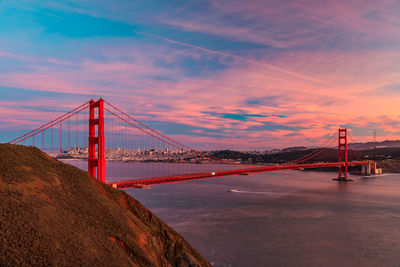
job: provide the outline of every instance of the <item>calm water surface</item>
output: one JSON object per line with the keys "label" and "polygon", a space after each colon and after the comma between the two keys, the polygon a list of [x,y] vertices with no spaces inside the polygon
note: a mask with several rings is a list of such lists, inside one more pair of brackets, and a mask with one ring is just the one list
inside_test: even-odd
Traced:
{"label": "calm water surface", "polygon": [[[366,178],[354,177],[354,183],[340,184],[331,180],[336,173],[304,171],[283,171],[277,172],[254,174],[247,176],[233,176],[152,186],[150,190],[126,189],[127,193],[136,198],[178,232],[215,266],[400,266],[400,174]],[[228,192],[233,188],[238,192]]]}

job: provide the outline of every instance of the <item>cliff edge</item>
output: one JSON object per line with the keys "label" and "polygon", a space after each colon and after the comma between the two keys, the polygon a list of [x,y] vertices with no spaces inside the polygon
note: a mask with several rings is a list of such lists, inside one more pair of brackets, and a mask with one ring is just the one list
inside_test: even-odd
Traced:
{"label": "cliff edge", "polygon": [[0,144],[0,266],[35,265],[90,266],[212,266],[178,234],[137,201],[122,191],[114,189],[96,180],[80,169],[51,158],[36,148],[5,144]]}

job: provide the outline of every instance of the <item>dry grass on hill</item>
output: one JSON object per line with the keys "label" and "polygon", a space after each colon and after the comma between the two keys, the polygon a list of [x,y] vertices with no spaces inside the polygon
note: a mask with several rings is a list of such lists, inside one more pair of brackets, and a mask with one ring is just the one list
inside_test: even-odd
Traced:
{"label": "dry grass on hill", "polygon": [[208,262],[197,252],[178,234],[137,201],[122,191],[116,190],[95,180],[84,171],[51,158],[36,148],[4,144],[0,144],[0,266],[34,265],[85,266],[211,266]]}

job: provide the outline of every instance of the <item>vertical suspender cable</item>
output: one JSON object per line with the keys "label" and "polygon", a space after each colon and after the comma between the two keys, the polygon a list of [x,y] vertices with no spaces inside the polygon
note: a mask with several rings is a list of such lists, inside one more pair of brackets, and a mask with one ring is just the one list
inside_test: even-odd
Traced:
{"label": "vertical suspender cable", "polygon": [[62,152],[62,123],[60,120],[59,127],[59,145],[60,143],[59,147],[60,151],[60,156]]}
{"label": "vertical suspender cable", "polygon": [[51,127],[51,152],[53,155],[53,127]]}
{"label": "vertical suspender cable", "polygon": [[68,119],[68,152],[70,149],[70,119]]}

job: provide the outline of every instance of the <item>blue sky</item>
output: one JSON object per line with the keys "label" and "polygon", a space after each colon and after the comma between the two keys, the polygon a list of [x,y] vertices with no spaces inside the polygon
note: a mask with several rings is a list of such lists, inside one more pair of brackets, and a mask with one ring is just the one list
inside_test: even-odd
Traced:
{"label": "blue sky", "polygon": [[6,142],[22,132],[36,127],[91,98],[103,97],[129,113],[189,145],[210,148],[259,149],[296,145],[316,145],[340,126],[350,126],[358,141],[372,140],[371,130],[376,130],[379,140],[400,138],[400,113],[397,108],[400,97],[400,16],[400,3],[396,1],[299,1],[291,2],[251,0],[213,1],[58,1],[2,0],[0,4],[0,122],[1,128],[0,142]]}

